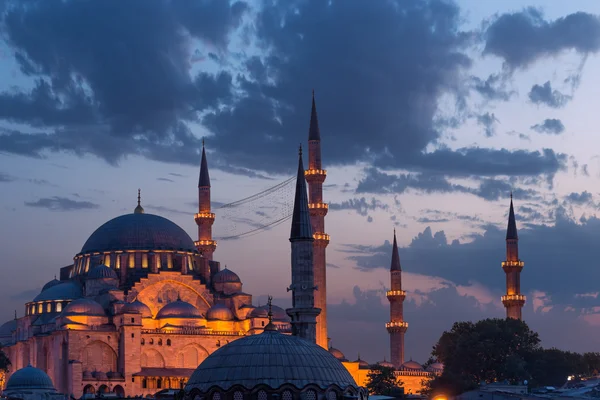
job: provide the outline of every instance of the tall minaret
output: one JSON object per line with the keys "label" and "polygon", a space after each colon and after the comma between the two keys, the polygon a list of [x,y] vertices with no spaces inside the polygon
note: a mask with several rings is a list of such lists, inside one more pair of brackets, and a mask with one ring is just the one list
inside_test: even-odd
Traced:
{"label": "tall minaret", "polygon": [[518,248],[518,239],[516,223],[513,205],[512,192],[511,197],[508,224],[506,238],[506,261],[502,262],[502,267],[506,275],[506,295],[501,298],[507,313],[507,318],[522,319],[522,309],[527,297],[521,294],[520,285],[520,274],[524,266],[524,262],[519,259]]}
{"label": "tall minaret", "polygon": [[290,238],[291,246],[291,268],[292,282],[288,290],[292,290],[292,308],[285,310],[291,319],[292,334],[316,343],[316,319],[321,310],[315,307],[315,282],[313,268],[313,244],[314,240],[312,232],[304,171],[302,159],[302,150],[300,146],[295,197]]}
{"label": "tall minaret", "polygon": [[204,143],[203,139],[202,155],[198,187],[199,204],[198,213],[194,216],[198,229],[198,239],[195,243],[197,250],[208,260],[213,260],[213,254],[216,248],[216,241],[212,239],[212,228],[215,218],[215,214],[211,212],[210,180]]}
{"label": "tall minaret", "polygon": [[402,289],[401,267],[395,229],[394,234],[390,271],[391,277],[391,288],[386,295],[390,303],[390,322],[386,323],[386,327],[390,336],[390,347],[391,363],[397,368],[401,366],[404,362],[404,336],[409,324],[403,320],[403,304],[406,294]]}
{"label": "tall minaret", "polygon": [[322,187],[326,177],[326,171],[322,169],[321,156],[320,135],[314,94],[313,90],[311,116],[309,130],[309,164],[305,174],[309,189],[309,205],[310,217],[314,240],[313,244],[314,258],[314,269],[315,283],[317,290],[315,297],[315,306],[321,309],[321,313],[317,318],[317,344],[326,349],[328,348],[326,282],[326,248],[329,243],[329,235],[326,234],[324,224],[326,215],[328,211],[328,204],[323,203],[323,191]]}

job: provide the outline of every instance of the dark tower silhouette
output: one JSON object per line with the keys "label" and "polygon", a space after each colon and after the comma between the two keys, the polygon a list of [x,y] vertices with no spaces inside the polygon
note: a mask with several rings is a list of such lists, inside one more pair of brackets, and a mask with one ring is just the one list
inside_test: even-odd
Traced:
{"label": "dark tower silhouette", "polygon": [[314,240],[311,225],[308,200],[302,158],[302,151],[300,147],[296,188],[290,237],[291,247],[291,286],[287,289],[292,291],[292,308],[285,310],[291,319],[292,334],[316,343],[316,319],[321,310],[315,307],[315,290],[313,260],[313,244]]}
{"label": "dark tower silhouette", "polygon": [[502,263],[502,267],[506,275],[506,295],[502,296],[502,302],[506,309],[507,314],[507,318],[522,319],[522,308],[527,298],[521,294],[520,281],[520,274],[524,266],[524,262],[519,259],[518,248],[518,238],[515,215],[513,205],[512,192],[511,195],[510,205],[506,240],[506,260]]}
{"label": "dark tower silhouette", "polygon": [[325,217],[328,211],[328,204],[323,202],[323,184],[326,178],[326,171],[322,169],[321,154],[321,141],[315,99],[313,90],[308,142],[309,146],[309,156],[308,169],[304,172],[309,190],[309,208],[313,237],[314,277],[317,290],[315,294],[315,306],[322,311],[317,318],[317,344],[326,349],[328,348],[327,318],[326,254],[326,248],[329,243],[330,236],[325,233]]}
{"label": "dark tower silhouette", "polygon": [[216,248],[216,241],[212,239],[212,228],[215,218],[215,214],[211,212],[211,197],[210,193],[211,187],[208,167],[204,144],[203,140],[201,163],[198,187],[199,204],[198,213],[194,216],[198,229],[198,240],[195,244],[199,252],[208,260],[213,260],[213,254]]}
{"label": "dark tower silhouette", "polygon": [[402,289],[401,267],[395,229],[394,232],[393,245],[392,252],[392,256],[390,269],[391,281],[391,289],[386,294],[390,304],[390,322],[386,323],[386,327],[390,336],[390,347],[391,363],[397,368],[401,366],[404,362],[404,336],[409,324],[403,320],[403,304],[406,294]]}

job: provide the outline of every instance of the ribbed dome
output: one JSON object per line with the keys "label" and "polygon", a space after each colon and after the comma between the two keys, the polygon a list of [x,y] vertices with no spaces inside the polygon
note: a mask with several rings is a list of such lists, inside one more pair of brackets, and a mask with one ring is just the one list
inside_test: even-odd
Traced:
{"label": "ribbed dome", "polygon": [[418,363],[412,360],[406,362],[401,365],[400,369],[405,370],[420,371],[424,371],[423,366]]}
{"label": "ribbed dome", "polygon": [[141,314],[143,318],[152,318],[152,313],[150,309],[147,305],[143,303],[136,299],[134,302],[128,303],[121,308],[121,313],[137,313]]}
{"label": "ribbed dome", "polygon": [[71,300],[79,298],[83,295],[81,287],[77,282],[69,281],[52,286],[42,291],[39,295],[34,298],[34,302],[40,301],[61,300]]}
{"label": "ribbed dome", "polygon": [[7,392],[15,390],[44,390],[50,392],[54,392],[56,391],[50,377],[42,370],[29,365],[26,367],[15,371],[8,380],[5,391]]}
{"label": "ribbed dome", "polygon": [[113,219],[100,226],[89,238],[82,248],[81,253],[98,252],[121,250],[183,250],[192,252],[196,250],[193,241],[185,231],[177,225],[169,220],[156,215],[139,213],[123,215]]}
{"label": "ribbed dome", "polygon": [[215,304],[209,308],[206,314],[206,320],[212,320],[231,321],[235,319],[233,312],[224,304]]}
{"label": "ribbed dome", "polygon": [[62,312],[61,316],[74,316],[78,315],[91,316],[106,316],[105,312],[102,306],[98,303],[93,300],[85,298],[81,298],[73,301],[68,304]]}
{"label": "ribbed dome", "polygon": [[331,347],[329,349],[330,354],[331,354],[337,359],[341,361],[347,361],[347,360],[344,354],[338,349]]}
{"label": "ribbed dome", "polygon": [[156,319],[167,318],[202,318],[201,312],[195,307],[192,304],[178,300],[164,306],[157,314]]}
{"label": "ribbed dome", "polygon": [[89,279],[103,279],[107,278],[118,279],[118,276],[114,270],[107,266],[102,264],[95,266],[88,274],[87,277]]}
{"label": "ribbed dome", "polygon": [[215,274],[214,275],[212,279],[214,284],[215,283],[241,283],[241,281],[238,275],[234,272],[226,268],[220,271]]}
{"label": "ribbed dome", "polygon": [[54,279],[48,282],[43,286],[42,291],[42,292],[48,289],[61,283],[60,281],[55,278]]}
{"label": "ribbed dome", "polygon": [[249,390],[259,385],[266,385],[274,390],[285,384],[291,384],[300,389],[312,384],[324,389],[335,385],[343,390],[349,387],[358,388],[351,375],[341,363],[326,350],[315,344],[296,336],[284,335],[277,331],[266,331],[262,334],[247,336],[234,341],[218,349],[205,359],[192,375],[184,391],[189,394],[194,388],[205,393],[212,387],[218,387],[225,391],[237,384]]}

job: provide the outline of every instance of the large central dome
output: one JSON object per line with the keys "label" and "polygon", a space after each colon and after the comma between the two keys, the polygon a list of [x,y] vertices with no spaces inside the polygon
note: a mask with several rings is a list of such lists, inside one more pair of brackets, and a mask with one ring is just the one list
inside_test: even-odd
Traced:
{"label": "large central dome", "polygon": [[176,224],[165,218],[150,214],[135,213],[120,216],[109,221],[102,225],[91,235],[82,248],[81,253],[100,252],[124,250],[180,250],[192,252],[196,250],[193,241],[187,233]]}

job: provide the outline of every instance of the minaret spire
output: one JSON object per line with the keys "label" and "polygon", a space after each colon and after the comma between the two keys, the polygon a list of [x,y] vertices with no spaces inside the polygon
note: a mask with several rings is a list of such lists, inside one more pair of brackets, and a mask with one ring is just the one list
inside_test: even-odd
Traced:
{"label": "minaret spire", "polygon": [[402,289],[402,273],[399,255],[395,228],[394,230],[391,264],[390,266],[391,284],[391,288],[386,294],[387,298],[390,303],[390,321],[386,324],[386,328],[390,336],[390,345],[391,363],[397,368],[401,366],[404,362],[404,336],[408,327],[408,323],[403,320],[403,304],[406,294]]}
{"label": "minaret spire", "polygon": [[316,343],[316,317],[320,314],[320,309],[315,307],[315,284],[313,262],[313,237],[311,225],[302,157],[302,151],[300,146],[299,155],[296,189],[290,236],[291,248],[291,286],[287,289],[292,291],[292,308],[285,310],[291,318],[292,334]]}
{"label": "minaret spire", "polygon": [[138,189],[137,204],[136,208],[134,209],[134,213],[137,214],[142,214],[144,213],[144,209],[143,208],[141,205],[141,189]]}
{"label": "minaret spire", "polygon": [[509,212],[506,239],[506,260],[502,263],[502,267],[506,275],[506,295],[502,297],[502,302],[506,309],[508,318],[522,319],[522,308],[526,300],[525,296],[521,294],[520,283],[520,274],[524,266],[524,262],[520,260],[518,248],[518,236],[513,201],[513,196],[511,191]]}
{"label": "minaret spire", "polygon": [[315,99],[315,93],[313,89],[312,96],[312,104],[308,138],[309,149],[308,154],[308,168],[305,172],[305,176],[309,190],[309,207],[313,236],[315,240],[313,244],[314,264],[314,279],[318,290],[315,294],[315,307],[322,309],[317,319],[317,344],[326,349],[328,344],[327,319],[326,246],[327,248],[330,238],[325,232],[325,217],[328,211],[328,204],[323,202],[323,184],[326,178],[326,171],[322,169],[321,150],[321,139]]}
{"label": "minaret spire", "polygon": [[195,221],[198,227],[198,239],[195,243],[198,250],[207,260],[211,261],[213,258],[213,254],[216,248],[216,242],[212,237],[212,226],[214,222],[215,216],[211,211],[211,188],[204,138],[202,141],[202,150],[200,170],[198,185],[199,206],[197,215],[195,213]]}

